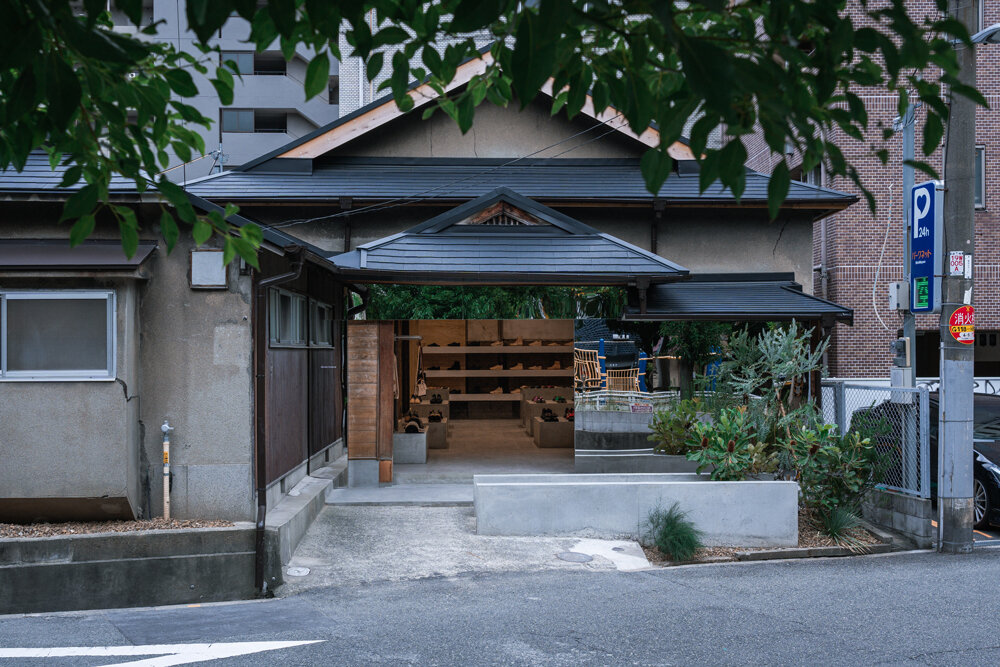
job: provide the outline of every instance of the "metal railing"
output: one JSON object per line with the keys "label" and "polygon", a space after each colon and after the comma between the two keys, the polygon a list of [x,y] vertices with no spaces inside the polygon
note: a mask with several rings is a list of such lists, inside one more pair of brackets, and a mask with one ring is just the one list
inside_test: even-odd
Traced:
{"label": "metal railing", "polygon": [[679,392],[673,391],[661,392],[619,391],[604,389],[596,389],[588,391],[577,391],[575,397],[575,411],[585,411],[652,412],[664,407],[670,402],[678,400],[680,396]]}
{"label": "metal railing", "polygon": [[927,387],[908,388],[871,386],[837,381],[824,381],[822,385],[822,407],[824,419],[828,424],[836,424],[841,433],[857,432],[871,440],[882,459],[882,487],[891,491],[923,498],[930,498],[930,411]]}

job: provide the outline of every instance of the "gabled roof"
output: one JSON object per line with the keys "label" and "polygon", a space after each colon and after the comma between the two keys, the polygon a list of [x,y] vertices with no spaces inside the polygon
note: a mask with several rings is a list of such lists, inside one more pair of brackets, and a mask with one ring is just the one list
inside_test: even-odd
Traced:
{"label": "gabled roof", "polygon": [[[498,186],[510,188],[524,196],[549,202],[564,201],[650,202],[659,197],[668,205],[735,204],[735,197],[717,182],[701,194],[697,172],[671,175],[655,197],[646,188],[638,159],[625,158],[541,159],[449,158],[343,158],[304,173],[285,172],[231,171],[187,184],[189,191],[205,198],[221,201],[263,201],[330,202],[342,197],[351,197],[354,203],[391,200],[407,202],[463,201],[485,195]],[[830,189],[792,181],[785,206],[839,211],[857,200],[855,196]],[[742,204],[766,206],[769,176],[748,170]]]}
{"label": "gabled roof", "polygon": [[387,282],[441,284],[477,283],[502,284],[626,285],[638,282],[660,282],[684,278],[687,269],[591,227],[505,188],[498,188],[488,194],[448,211],[404,232],[362,245],[353,251],[330,256],[330,260],[347,279],[365,282]]}
{"label": "gabled roof", "polygon": [[795,282],[793,274],[706,274],[693,276],[687,281],[665,285],[652,285],[648,291],[645,312],[641,312],[638,305],[630,303],[625,310],[624,319],[661,321],[682,320],[743,321],[825,320],[830,323],[835,320],[853,323],[853,310],[830,301],[803,293],[801,284]]}
{"label": "gabled roof", "polygon": [[[350,141],[405,115],[396,105],[393,97],[390,93],[357,110],[236,168],[240,171],[251,170],[275,158],[286,159],[290,158],[311,159],[325,154]],[[581,113],[649,147],[656,147],[659,143],[659,132],[654,125],[638,136],[633,132],[624,118],[616,109],[609,107],[599,114],[595,113],[592,97],[588,95]],[[445,88],[446,93],[462,87],[479,74],[483,73],[493,61],[489,46],[482,47],[480,57],[471,59],[459,65],[452,80]],[[426,82],[412,82],[407,93],[415,103],[411,113],[435,100],[438,95]],[[693,155],[685,143],[681,140],[667,150],[676,159],[691,159]],[[541,92],[551,97],[553,93],[551,78],[542,87]]]}

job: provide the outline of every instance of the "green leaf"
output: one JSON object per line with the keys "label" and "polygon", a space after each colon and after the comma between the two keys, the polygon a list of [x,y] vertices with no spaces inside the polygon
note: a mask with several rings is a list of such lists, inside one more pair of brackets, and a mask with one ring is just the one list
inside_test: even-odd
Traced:
{"label": "green leaf", "polygon": [[167,209],[163,209],[161,214],[160,223],[160,230],[166,244],[168,254],[173,250],[179,237],[179,230],[174,218]]}
{"label": "green leaf", "polygon": [[410,38],[409,33],[401,27],[395,26],[389,26],[379,31],[373,35],[372,44],[372,48],[377,48],[381,46],[392,45],[402,43]]}
{"label": "green leaf", "polygon": [[648,191],[655,196],[671,173],[673,168],[673,161],[671,157],[666,151],[655,148],[651,148],[644,153],[640,162],[640,168]]}
{"label": "green leaf", "polygon": [[219,97],[221,104],[227,106],[232,104],[234,99],[234,88],[232,84],[228,84],[224,81],[220,78],[210,80]]}
{"label": "green leaf", "polygon": [[81,87],[77,75],[65,60],[57,58],[52,61],[51,66],[47,73],[45,89],[48,103],[48,114],[51,122],[55,127],[63,128],[67,125],[70,119],[78,110],[81,100]]}
{"label": "green leaf", "polygon": [[930,155],[935,152],[943,136],[944,128],[941,117],[934,113],[927,113],[923,131],[923,141],[922,148],[924,155]]}
{"label": "green leaf", "polygon": [[311,99],[328,88],[329,84],[329,69],[330,65],[327,53],[325,51],[316,55],[310,62],[307,68],[305,80],[305,90],[306,100]]}
{"label": "green leaf", "polygon": [[511,59],[511,76],[514,90],[517,94],[523,110],[537,95],[540,88],[550,74],[552,65],[555,60],[555,42],[548,38],[548,30],[539,14],[528,10],[522,14],[517,30],[515,46]]}
{"label": "green leaf", "polygon": [[240,236],[258,248],[263,241],[263,231],[257,224],[249,223],[240,228]]}
{"label": "green leaf", "polygon": [[489,25],[497,20],[503,10],[505,4],[504,0],[461,0],[455,9],[449,28],[458,33],[472,32]]}
{"label": "green leaf", "polygon": [[82,168],[78,165],[73,165],[67,169],[57,188],[66,188],[76,184],[80,179],[82,175]]}
{"label": "green leaf", "polygon": [[182,97],[192,97],[198,95],[198,90],[191,75],[187,70],[181,69],[169,69],[164,72],[164,77],[168,84],[171,90]]}
{"label": "green leaf", "polygon": [[73,225],[70,231],[70,246],[75,247],[88,238],[95,228],[95,219],[94,215],[89,213],[79,217]]}
{"label": "green leaf", "polygon": [[198,219],[193,225],[192,230],[192,235],[197,245],[200,246],[206,242],[212,235],[213,231],[213,227],[202,219]]}
{"label": "green leaf", "polygon": [[375,52],[371,54],[366,65],[366,76],[369,81],[373,81],[381,72],[384,61],[384,52]]}
{"label": "green leaf", "polygon": [[768,185],[768,205],[770,220],[776,219],[780,211],[781,206],[787,196],[790,185],[790,172],[786,162],[782,159],[771,173]]}
{"label": "green leaf", "polygon": [[69,197],[64,206],[59,221],[62,222],[69,219],[75,219],[81,216],[92,212],[97,203],[99,196],[99,190],[97,184],[88,184]]}
{"label": "green leaf", "polygon": [[114,209],[118,215],[119,225],[119,230],[121,235],[122,247],[126,257],[130,258],[134,256],[136,252],[138,244],[138,224],[135,213],[131,208],[124,206],[115,206]]}

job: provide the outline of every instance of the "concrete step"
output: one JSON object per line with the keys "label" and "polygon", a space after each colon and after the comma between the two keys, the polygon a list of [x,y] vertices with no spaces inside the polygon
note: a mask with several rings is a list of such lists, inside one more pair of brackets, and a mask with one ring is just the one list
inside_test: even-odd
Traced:
{"label": "concrete step", "polygon": [[465,484],[399,484],[388,486],[375,487],[335,488],[328,491],[326,497],[326,504],[331,505],[378,506],[473,506],[473,487],[471,483]]}

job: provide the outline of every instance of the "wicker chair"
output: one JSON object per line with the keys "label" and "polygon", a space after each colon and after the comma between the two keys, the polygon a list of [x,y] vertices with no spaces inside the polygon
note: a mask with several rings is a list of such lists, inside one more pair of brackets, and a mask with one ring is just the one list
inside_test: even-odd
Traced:
{"label": "wicker chair", "polygon": [[630,368],[628,369],[607,370],[607,380],[608,390],[615,391],[639,392],[639,368]]}
{"label": "wicker chair", "polygon": [[597,351],[593,350],[578,349],[574,348],[574,389],[584,391],[601,388],[601,374]]}

